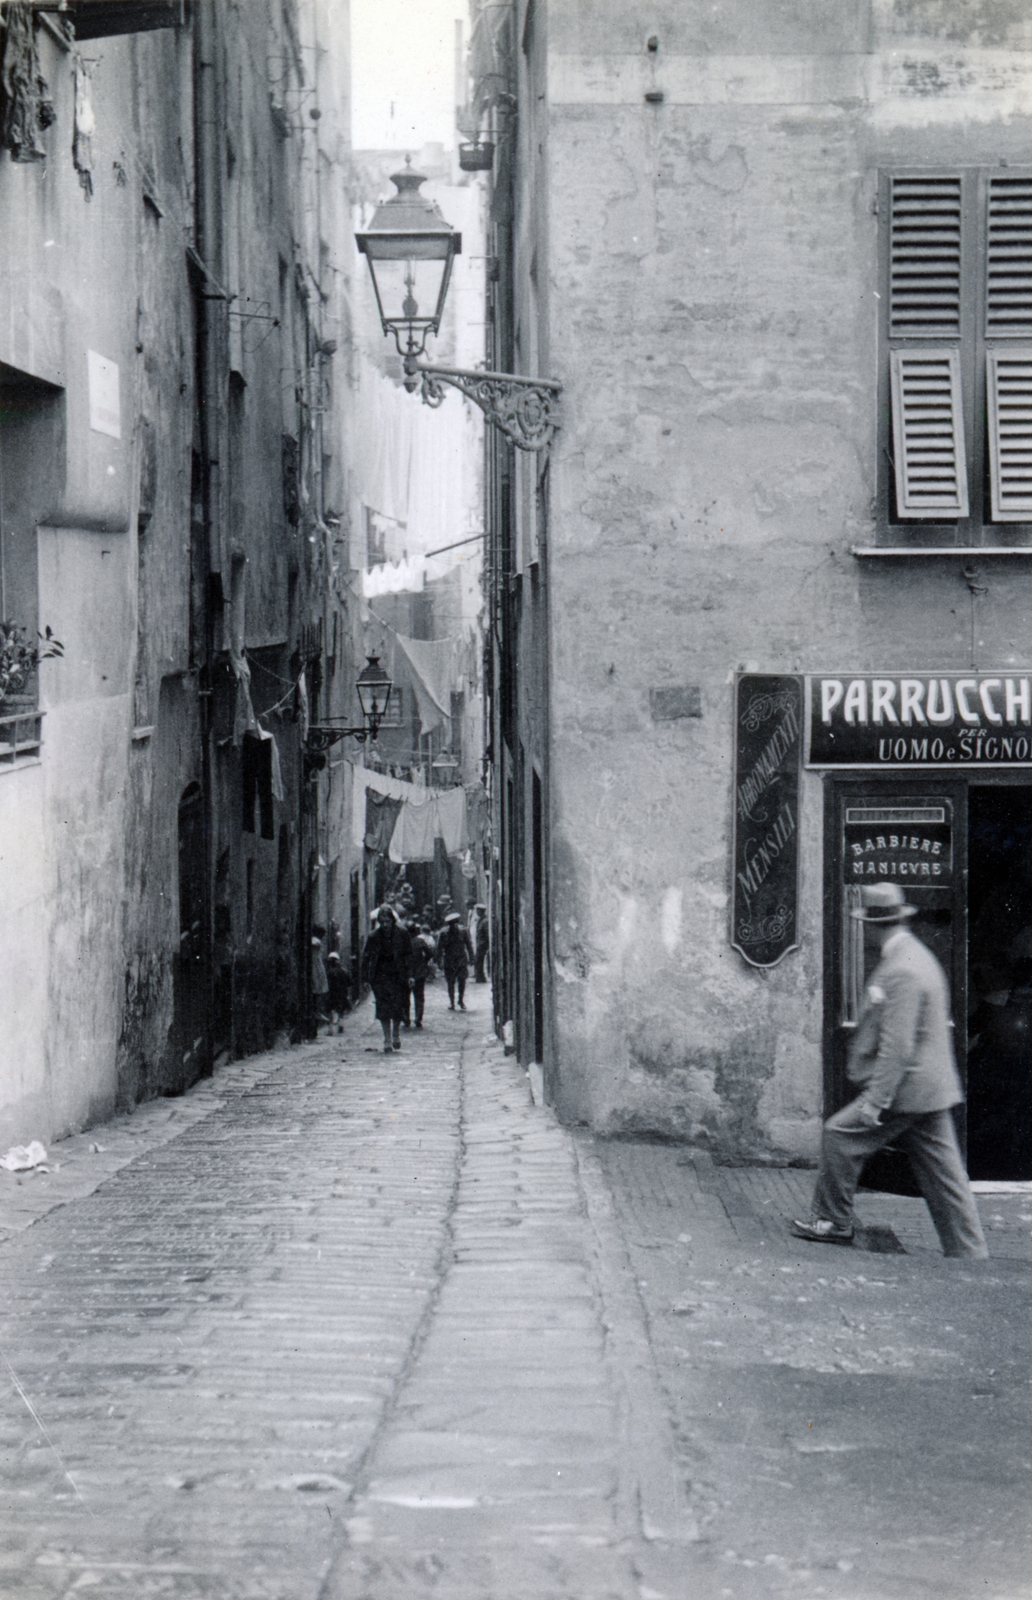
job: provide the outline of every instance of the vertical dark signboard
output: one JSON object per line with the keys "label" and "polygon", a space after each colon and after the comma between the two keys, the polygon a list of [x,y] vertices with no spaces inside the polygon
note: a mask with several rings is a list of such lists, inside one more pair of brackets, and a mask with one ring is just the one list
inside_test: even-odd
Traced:
{"label": "vertical dark signboard", "polygon": [[759,967],[772,967],[797,945],[799,834],[799,781],[803,718],[803,685],[801,677],[742,674],[736,679],[735,718],[733,843],[731,914],[731,943],[750,964]]}

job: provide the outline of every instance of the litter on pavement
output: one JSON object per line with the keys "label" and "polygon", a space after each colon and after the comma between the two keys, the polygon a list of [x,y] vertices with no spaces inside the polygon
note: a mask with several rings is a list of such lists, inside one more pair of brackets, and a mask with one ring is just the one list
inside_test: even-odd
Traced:
{"label": "litter on pavement", "polygon": [[0,1167],[12,1172],[23,1171],[39,1167],[47,1162],[47,1151],[39,1141],[32,1141],[28,1146],[13,1146],[0,1160]]}

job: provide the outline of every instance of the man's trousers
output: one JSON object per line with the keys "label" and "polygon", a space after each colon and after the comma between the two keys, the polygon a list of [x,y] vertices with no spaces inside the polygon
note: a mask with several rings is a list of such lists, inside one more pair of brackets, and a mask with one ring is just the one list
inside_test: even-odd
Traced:
{"label": "man's trousers", "polygon": [[853,1200],[866,1159],[890,1143],[904,1151],[911,1162],[946,1256],[988,1257],[988,1253],[976,1206],[961,1158],[952,1116],[948,1110],[921,1114],[885,1113],[879,1126],[871,1127],[856,1123],[856,1101],[825,1122],[819,1172],[813,1199],[813,1217],[830,1220],[836,1227],[847,1229],[853,1226]]}

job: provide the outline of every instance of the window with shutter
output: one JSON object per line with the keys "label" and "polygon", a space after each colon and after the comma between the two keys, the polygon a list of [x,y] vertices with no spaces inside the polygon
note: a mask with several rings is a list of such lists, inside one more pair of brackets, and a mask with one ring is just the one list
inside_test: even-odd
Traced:
{"label": "window with shutter", "polygon": [[1032,344],[1021,344],[1002,350],[987,351],[987,377],[992,519],[1001,522],[1021,522],[1032,519]]}
{"label": "window with shutter", "polygon": [[1032,170],[1006,168],[890,173],[883,178],[879,211],[883,219],[880,518],[885,545],[1032,547]]}
{"label": "window with shutter", "polygon": [[1032,337],[1032,177],[994,176],[989,179],[986,255],[987,269],[986,312],[986,337]]}
{"label": "window with shutter", "polygon": [[960,338],[961,282],[961,183],[959,178],[916,177],[891,179],[890,306],[890,337]]}
{"label": "window with shutter", "polygon": [[968,515],[968,497],[958,351],[947,346],[931,345],[891,351],[891,374],[897,504],[904,517],[942,521],[945,515],[960,517]]}

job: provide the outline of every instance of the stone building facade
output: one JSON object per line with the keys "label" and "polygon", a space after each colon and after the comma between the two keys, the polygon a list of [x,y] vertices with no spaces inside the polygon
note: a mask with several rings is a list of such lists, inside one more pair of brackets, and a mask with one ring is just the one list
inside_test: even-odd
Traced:
{"label": "stone building facade", "polygon": [[[1029,751],[1032,585],[1032,21],[1012,0],[661,4],[647,13],[623,0],[520,0],[479,10],[471,60],[474,102],[494,140],[490,365],[562,381],[563,425],[547,459],[528,462],[495,445],[490,480],[494,777],[500,871],[496,935],[513,957],[496,1002],[561,1115],[608,1133],[646,1131],[694,1140],[727,1157],[812,1158],[823,1114],[843,1097],[842,1057],[866,974],[850,915],[862,871],[903,880],[952,979],[957,1043],[969,1077],[972,1172],[1028,1177],[1032,1116],[1021,1042],[1031,941],[1024,886],[1032,823]],[[1018,1135],[994,1167],[1001,1114]]]}
{"label": "stone building facade", "polygon": [[112,4],[72,0],[58,8],[10,2],[2,7],[4,149],[0,153],[0,332],[3,606],[30,636],[49,626],[64,647],[0,707],[0,987],[6,1028],[0,1063],[0,1142],[58,1136],[151,1094],[181,1092],[220,1055],[263,1048],[281,1027],[303,1030],[308,1006],[311,925],[341,912],[323,870],[334,831],[347,830],[345,780],[306,761],[306,729],[331,715],[352,717],[361,627],[330,580],[347,558],[347,383],[334,378],[349,348],[352,245],[347,184],[349,117],[347,0]]}

